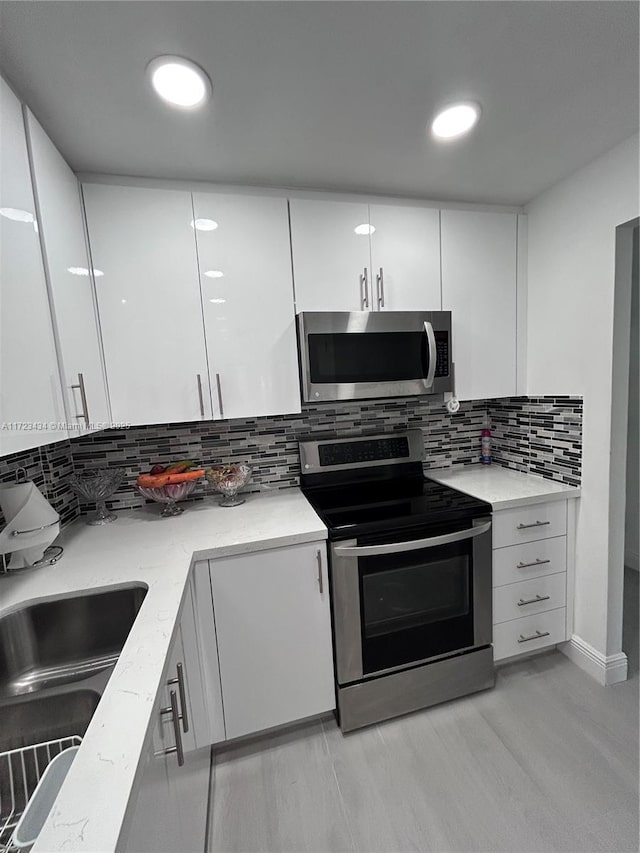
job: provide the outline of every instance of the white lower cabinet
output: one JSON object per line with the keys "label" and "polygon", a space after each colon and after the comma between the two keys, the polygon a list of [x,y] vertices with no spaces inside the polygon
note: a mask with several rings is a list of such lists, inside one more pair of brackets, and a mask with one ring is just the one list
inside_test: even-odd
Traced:
{"label": "white lower cabinet", "polygon": [[335,706],[332,646],[325,542],[317,542],[210,561],[226,739],[231,739],[332,710]]}
{"label": "white lower cabinet", "polygon": [[498,661],[552,646],[567,640],[570,633],[568,615],[573,604],[568,595],[568,573],[574,569],[569,563],[569,538],[574,534],[568,523],[568,504],[567,499],[496,511],[493,516],[493,633],[494,659]]}
{"label": "white lower cabinet", "polygon": [[119,851],[131,853],[204,853],[211,759],[210,742],[202,745],[203,733],[207,731],[207,715],[209,711],[205,704],[194,607],[194,591],[191,585],[186,594],[180,623],[167,660],[162,684],[154,708],[154,725],[151,741],[143,758],[141,779],[133,796],[118,847]]}
{"label": "white lower cabinet", "polygon": [[494,625],[494,660],[500,660],[549,647],[566,640],[566,611],[564,607],[554,610],[548,611],[535,615],[525,617]]}

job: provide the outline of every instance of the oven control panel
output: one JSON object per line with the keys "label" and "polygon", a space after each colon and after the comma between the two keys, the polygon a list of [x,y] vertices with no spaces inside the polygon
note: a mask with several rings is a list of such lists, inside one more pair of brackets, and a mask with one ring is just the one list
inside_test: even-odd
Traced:
{"label": "oven control panel", "polygon": [[321,444],[318,449],[320,467],[355,464],[364,462],[387,461],[397,459],[407,459],[410,455],[409,444],[407,436],[391,436],[387,438],[374,438],[366,440]]}
{"label": "oven control panel", "polygon": [[321,440],[305,441],[299,443],[302,476],[316,474],[324,477],[336,471],[350,471],[361,468],[410,463],[418,464],[424,459],[424,444],[421,429],[411,429],[403,432],[346,438],[329,438]]}

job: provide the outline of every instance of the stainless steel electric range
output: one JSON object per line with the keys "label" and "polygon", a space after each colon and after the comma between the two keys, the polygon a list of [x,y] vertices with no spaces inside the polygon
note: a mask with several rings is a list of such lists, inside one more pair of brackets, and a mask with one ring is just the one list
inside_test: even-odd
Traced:
{"label": "stainless steel electric range", "polygon": [[400,433],[300,443],[303,492],[328,528],[331,596],[334,639],[338,720],[344,732],[495,685],[492,640],[491,505],[423,477],[423,439],[419,429]]}

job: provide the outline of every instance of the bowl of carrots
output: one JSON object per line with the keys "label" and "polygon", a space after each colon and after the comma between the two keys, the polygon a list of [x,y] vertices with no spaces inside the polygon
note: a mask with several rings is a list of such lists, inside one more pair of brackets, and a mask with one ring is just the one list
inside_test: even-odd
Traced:
{"label": "bowl of carrots", "polygon": [[139,475],[136,482],[137,489],[144,497],[164,505],[160,517],[171,517],[181,514],[184,509],[176,504],[190,496],[205,473],[204,469],[198,468],[195,463],[190,460],[182,460],[167,466],[158,464],[153,466],[150,472]]}

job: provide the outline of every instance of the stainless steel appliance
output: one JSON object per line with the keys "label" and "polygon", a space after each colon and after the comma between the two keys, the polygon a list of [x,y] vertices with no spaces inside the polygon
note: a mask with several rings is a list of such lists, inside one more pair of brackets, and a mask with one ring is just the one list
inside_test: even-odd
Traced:
{"label": "stainless steel appliance", "polygon": [[424,477],[422,468],[423,442],[419,429],[401,433],[301,443],[302,489],[328,528],[331,596],[336,672],[337,707],[340,726],[346,731],[493,686],[491,509],[490,505]]}
{"label": "stainless steel appliance", "polygon": [[453,390],[453,376],[451,330],[451,312],[362,311],[358,312],[305,312],[298,314],[298,331],[301,377],[303,398],[305,402],[435,394]]}

